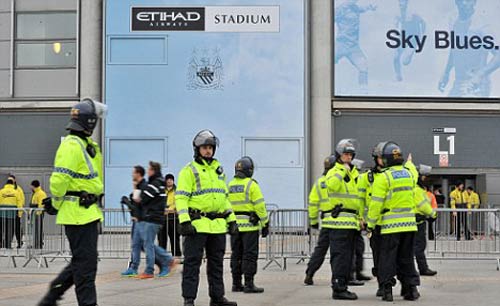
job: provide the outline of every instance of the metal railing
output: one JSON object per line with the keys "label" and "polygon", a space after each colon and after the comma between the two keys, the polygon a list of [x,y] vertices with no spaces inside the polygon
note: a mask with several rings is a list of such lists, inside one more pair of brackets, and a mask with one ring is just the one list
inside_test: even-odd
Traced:
{"label": "metal railing", "polygon": [[[497,261],[497,269],[500,269],[500,209],[439,209],[437,219],[427,228],[434,233],[434,237],[429,237],[427,252],[429,259],[493,260]],[[41,209],[26,208],[22,209],[0,208],[0,258],[7,258],[14,267],[18,267],[18,260],[23,262],[21,266],[25,267],[31,263],[36,263],[40,267],[48,267],[49,263],[58,260],[68,260],[71,256],[70,250],[63,227],[55,223],[55,217],[44,213]],[[308,213],[306,209],[282,209],[275,206],[269,207],[270,235],[260,241],[260,257],[266,259],[265,269],[274,264],[282,269],[286,269],[287,259],[293,259],[299,262],[309,259],[314,249],[318,236],[318,230],[309,230],[308,221]],[[129,213],[120,209],[103,209],[104,221],[101,226],[98,249],[100,259],[128,259],[130,255],[132,222]],[[169,224],[176,217],[170,215],[161,229],[169,241],[177,235],[177,223]],[[176,244],[166,243],[166,250],[177,255]],[[370,259],[371,253],[367,246],[365,256]]]}

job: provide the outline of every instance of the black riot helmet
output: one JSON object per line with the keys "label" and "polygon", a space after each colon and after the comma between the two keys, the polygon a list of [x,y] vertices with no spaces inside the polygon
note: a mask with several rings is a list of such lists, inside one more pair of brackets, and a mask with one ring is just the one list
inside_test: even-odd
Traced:
{"label": "black riot helmet", "polygon": [[324,170],[323,175],[326,175],[330,169],[331,169],[335,166],[336,160],[337,159],[335,154],[333,154],[324,159]]}
{"label": "black riot helmet", "polygon": [[195,160],[199,159],[200,158],[200,154],[199,150],[201,146],[212,146],[213,148],[213,153],[215,156],[216,149],[219,145],[219,140],[215,135],[214,133],[207,129],[206,129],[197,133],[193,140],[193,144],[194,156]]}
{"label": "black riot helmet", "polygon": [[357,149],[359,145],[356,139],[343,139],[341,140],[340,140],[335,149],[335,156],[338,161],[343,153],[350,153],[352,154],[352,158],[354,159]]}
{"label": "black riot helmet", "polygon": [[99,102],[93,100],[89,98],[84,98],[82,101],[73,106],[71,110],[71,118],[66,128],[67,130],[81,132],[89,136],[91,136],[97,124],[98,120],[105,117],[107,110],[107,106]]}
{"label": "black riot helmet", "polygon": [[381,142],[373,149],[372,154],[375,160],[379,157],[382,157],[383,167],[390,167],[396,165],[402,165],[404,162],[403,154],[400,147],[397,143],[390,141],[385,142]]}
{"label": "black riot helmet", "polygon": [[248,156],[244,156],[235,163],[235,176],[241,178],[250,178],[253,176],[254,170],[254,164],[253,160],[249,157]]}

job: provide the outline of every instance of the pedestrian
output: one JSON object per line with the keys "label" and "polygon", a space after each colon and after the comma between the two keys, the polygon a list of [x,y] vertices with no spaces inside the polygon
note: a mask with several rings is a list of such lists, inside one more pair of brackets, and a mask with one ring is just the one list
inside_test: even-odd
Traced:
{"label": "pedestrian", "polygon": [[[140,262],[140,257],[141,251],[144,251],[143,241],[139,230],[135,230],[138,228],[137,224],[142,218],[142,211],[141,206],[134,201],[134,197],[139,200],[141,192],[147,188],[148,183],[144,177],[145,175],[145,169],[139,165],[133,167],[132,176],[133,191],[128,198],[123,196],[121,203],[126,205],[130,210],[132,223],[131,234],[132,243],[131,244],[132,249],[128,269],[121,273],[122,276],[131,277],[138,277],[138,270]],[[162,269],[162,262],[167,261],[164,265],[168,267],[168,269],[173,268],[174,262],[171,263],[170,267],[168,263],[169,257],[165,258],[165,254],[155,245],[155,265],[159,266],[160,272]]]}
{"label": "pedestrian", "polygon": [[372,195],[369,207],[367,222],[368,231],[373,232],[376,225],[380,224],[381,233],[379,254],[378,279],[379,285],[383,290],[382,301],[393,301],[392,287],[396,284],[395,276],[397,275],[402,285],[402,296],[407,300],[415,300],[419,298],[417,287],[420,283],[420,279],[414,264],[414,254],[415,236],[417,229],[415,217],[415,205],[414,192],[417,179],[412,172],[403,166],[404,160],[400,147],[396,143],[390,141],[378,143],[373,153],[377,158],[377,163],[381,168],[381,174],[375,176],[372,188]]}
{"label": "pedestrian", "polygon": [[[33,235],[33,247],[36,249],[43,249],[44,234],[43,223],[44,214],[43,210],[37,210],[33,215],[32,213]],[[30,208],[41,209],[44,207],[43,202],[47,197],[46,193],[42,188],[38,180],[33,180],[30,185],[32,191],[32,195],[30,203]]]}
{"label": "pedestrian", "polygon": [[[233,281],[232,292],[257,293],[261,293],[265,290],[254,285],[254,278],[257,272],[257,264],[259,252],[259,231],[261,231],[262,238],[266,238],[269,233],[269,223],[266,206],[259,184],[252,178],[254,171],[254,162],[250,157],[246,156],[238,160],[235,165],[235,174],[234,179],[229,182],[229,199],[233,208],[237,221],[239,232],[231,237],[231,268]],[[244,276],[244,287],[242,283],[242,276]]]}
{"label": "pedestrian", "polygon": [[426,221],[430,219],[435,220],[437,216],[437,211],[432,207],[430,199],[425,189],[425,181],[430,172],[433,167],[420,165],[419,168],[417,185],[415,189],[415,196],[417,231],[415,242],[415,255],[419,272],[421,276],[433,276],[437,274],[437,271],[431,270],[428,265],[425,253],[427,242],[427,223]]}
{"label": "pedestrian", "polygon": [[14,235],[16,218],[18,217],[17,212],[18,203],[20,202],[19,194],[15,188],[14,182],[10,177],[4,186],[0,191],[0,208],[4,209],[0,211],[0,248],[12,249],[12,242]]}
{"label": "pedestrian", "polygon": [[184,244],[184,264],[182,282],[182,294],[185,306],[194,306],[194,302],[197,296],[199,283],[199,274],[204,251],[207,259],[207,273],[209,286],[210,306],[237,306],[236,302],[228,301],[225,297],[223,278],[223,262],[226,246],[226,233],[233,235],[238,234],[238,227],[236,223],[236,219],[227,195],[228,191],[223,170],[220,164],[214,157],[219,142],[217,137],[210,130],[202,130],[193,139],[194,160],[184,167],[179,174],[178,187],[176,191],[176,209],[179,216],[180,225],[179,229],[181,234],[185,237]]}
{"label": "pedestrian", "polygon": [[[469,203],[468,199],[468,193],[464,189],[464,182],[458,182],[454,190],[450,194],[450,205],[452,209],[471,209],[470,201]],[[463,228],[466,240],[472,240],[471,235],[468,224],[468,219],[467,212],[463,211],[454,211],[452,214],[454,219],[457,241],[460,241],[461,237],[462,228]]]}
{"label": "pedestrian", "polygon": [[166,200],[166,207],[165,212],[166,218],[165,222],[162,226],[158,235],[159,246],[165,249],[167,248],[167,241],[169,238],[170,242],[171,252],[175,257],[180,258],[182,255],[182,253],[180,245],[179,222],[178,216],[176,212],[175,205],[175,190],[176,192],[175,178],[173,174],[170,173],[165,176],[165,183],[167,199]]}
{"label": "pedestrian", "polygon": [[38,306],[51,306],[56,305],[66,291],[74,285],[79,306],[97,306],[97,301],[95,281],[97,270],[98,255],[97,248],[99,223],[103,221],[103,214],[100,207],[104,190],[103,188],[102,155],[97,143],[92,140],[91,136],[100,118],[104,118],[107,108],[104,104],[85,98],[71,109],[71,118],[67,128],[69,133],[60,144],[55,157],[54,169],[50,178],[50,191],[53,198],[46,198],[43,202],[45,210],[50,214],[57,214],[56,223],[64,226],[72,257],[70,262],[56,278],[50,283],[49,290],[39,303]]}
{"label": "pedestrian", "polygon": [[352,139],[343,139],[337,145],[335,151],[336,162],[334,167],[328,171],[327,175],[326,184],[328,189],[330,204],[322,213],[322,227],[328,228],[329,232],[331,260],[333,299],[346,300],[357,300],[357,294],[348,291],[348,284],[350,277],[354,251],[356,234],[360,229],[360,219],[362,215],[357,186],[357,182],[359,174],[357,168],[351,165],[356,153],[356,141]]}
{"label": "pedestrian", "polygon": [[133,239],[134,243],[133,248],[133,257],[132,269],[137,271],[140,260],[140,245],[136,245],[139,240],[146,254],[146,267],[143,273],[137,276],[140,279],[147,279],[154,278],[154,265],[156,257],[160,258],[161,268],[157,277],[167,277],[170,273],[175,263],[172,257],[162,248],[154,244],[157,235],[161,224],[164,223],[164,213],[166,202],[165,185],[161,171],[161,165],[155,161],[150,161],[148,169],[148,182],[144,189],[137,189],[141,192],[133,196],[133,200],[140,208],[140,216],[136,225],[135,230],[141,239]]}
{"label": "pedestrian", "polygon": [[17,248],[19,249],[21,248],[23,244],[22,239],[23,234],[22,221],[23,213],[24,213],[23,209],[25,205],[25,195],[23,190],[19,184],[18,186],[15,175],[11,174],[10,173],[9,177],[14,183],[14,188],[17,194],[18,194],[18,198],[17,207],[18,209],[16,218],[14,220],[15,231],[15,235],[17,243]]}
{"label": "pedestrian", "polygon": [[[326,176],[329,170],[335,166],[336,160],[335,155],[331,155],[324,159],[324,169],[323,173],[315,182],[309,194],[309,203],[308,208],[310,229],[318,230],[320,227],[320,212],[329,209],[330,203],[326,181]],[[328,250],[330,246],[329,229],[321,227],[316,246],[307,265],[306,274],[304,281],[304,285],[314,285],[314,274],[319,270],[323,263]]]}

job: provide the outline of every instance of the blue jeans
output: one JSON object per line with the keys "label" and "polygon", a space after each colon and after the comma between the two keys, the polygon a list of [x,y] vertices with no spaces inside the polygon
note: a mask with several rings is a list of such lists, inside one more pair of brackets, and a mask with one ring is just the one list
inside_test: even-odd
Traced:
{"label": "blue jeans", "polygon": [[144,272],[148,274],[154,274],[155,257],[160,264],[162,269],[168,266],[173,259],[171,255],[167,253],[164,249],[154,244],[155,239],[161,225],[154,223],[141,221],[135,223],[133,227],[132,250],[131,268],[136,270],[139,269],[141,248],[146,252],[146,268]]}

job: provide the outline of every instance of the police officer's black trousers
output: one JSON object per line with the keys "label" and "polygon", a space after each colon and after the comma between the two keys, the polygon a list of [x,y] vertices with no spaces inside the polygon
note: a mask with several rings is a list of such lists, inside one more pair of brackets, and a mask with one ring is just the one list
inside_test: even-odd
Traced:
{"label": "police officer's black trousers", "polygon": [[184,242],[184,262],[182,284],[182,296],[186,299],[195,299],[197,295],[199,283],[199,275],[204,249],[206,253],[207,265],[207,273],[209,289],[209,295],[212,300],[220,300],[224,295],[223,270],[223,260],[225,252],[226,238],[226,234],[210,234],[198,233],[191,236],[186,236]]}
{"label": "police officer's black trousers", "polygon": [[415,244],[415,255],[419,271],[424,271],[428,270],[428,266],[426,258],[425,251],[427,243],[426,238],[426,232],[427,222],[424,222],[418,225],[418,231],[416,235]]}
{"label": "police officer's black trousers", "polygon": [[97,252],[98,230],[98,221],[83,225],[66,225],[65,230],[72,254],[71,261],[50,285],[49,291],[39,305],[54,305],[71,286],[75,285],[75,290],[79,306],[92,306],[97,305],[95,281],[97,269],[98,254]]}
{"label": "police officer's black trousers", "polygon": [[382,233],[379,253],[378,272],[378,280],[380,287],[388,284],[395,285],[395,278],[396,274],[403,285],[414,286],[420,285],[420,278],[415,268],[414,259],[415,232],[401,232],[403,233],[383,234]]}
{"label": "police officer's black trousers", "polygon": [[232,251],[231,258],[231,271],[234,279],[239,280],[243,274],[246,277],[253,277],[257,272],[257,265],[259,250],[259,231],[240,232],[235,235],[231,236],[231,247]]}
{"label": "police officer's black trousers", "polygon": [[306,275],[313,277],[315,273],[319,270],[323,263],[328,250],[330,246],[330,242],[329,231],[328,229],[322,228],[319,233],[319,238],[318,236],[317,244],[309,261],[307,267],[306,271]]}
{"label": "police officer's black trousers", "polygon": [[332,287],[335,291],[339,292],[347,290],[347,284],[350,277],[352,263],[356,236],[358,231],[353,229],[329,229],[330,246],[332,277]]}
{"label": "police officer's black trousers", "polygon": [[378,276],[378,273],[379,257],[381,240],[380,227],[376,226],[372,233],[371,237],[370,238],[370,246],[372,250],[372,253],[374,265],[372,269],[372,275],[376,277]]}
{"label": "police officer's black trousers", "polygon": [[363,256],[365,248],[365,244],[361,231],[357,231],[355,238],[354,254],[353,259],[353,264],[352,269],[353,273],[354,273],[358,274],[362,272],[364,267],[364,261]]}

